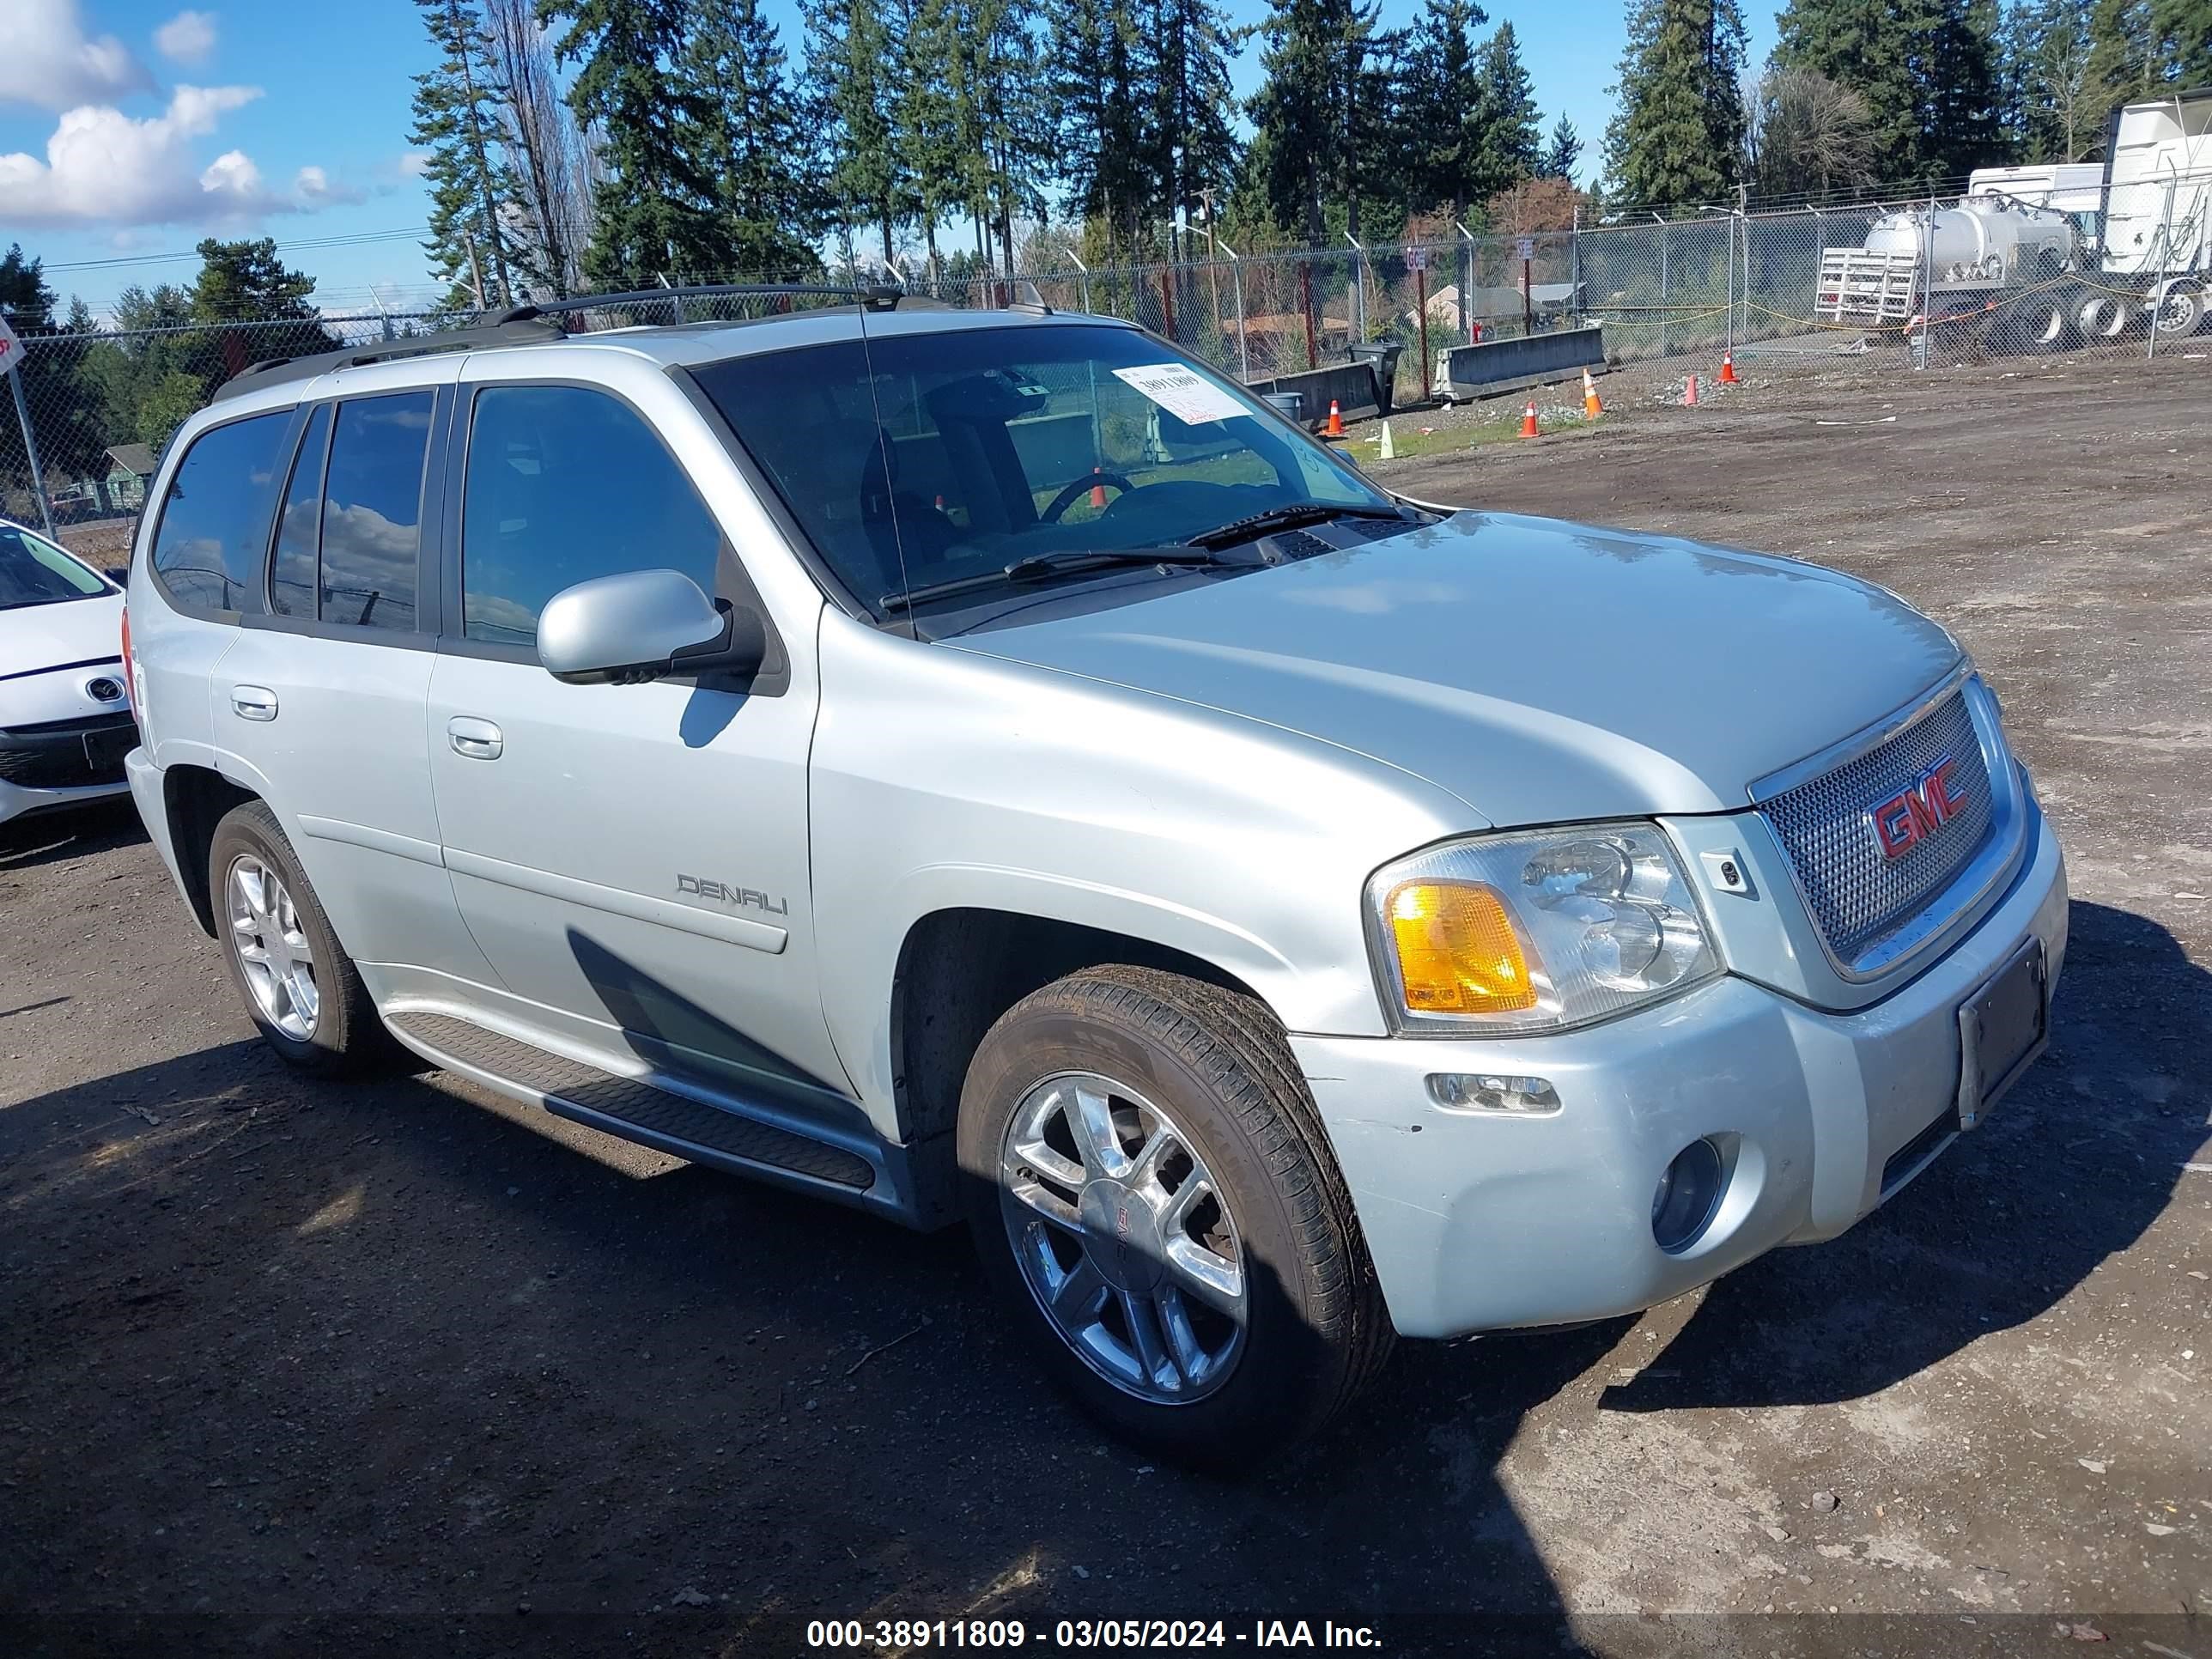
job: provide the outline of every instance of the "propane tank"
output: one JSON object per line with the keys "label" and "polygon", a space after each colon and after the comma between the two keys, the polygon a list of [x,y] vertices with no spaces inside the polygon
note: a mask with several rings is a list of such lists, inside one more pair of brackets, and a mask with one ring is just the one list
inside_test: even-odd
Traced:
{"label": "propane tank", "polygon": [[1863,244],[1869,252],[1909,255],[1917,261],[1930,261],[1926,239],[1933,235],[1932,263],[1937,283],[1996,283],[2031,281],[2063,264],[2072,253],[2071,228],[2063,215],[2014,203],[2009,198],[1969,198],[1950,209],[1902,210],[1884,215],[1871,225]]}

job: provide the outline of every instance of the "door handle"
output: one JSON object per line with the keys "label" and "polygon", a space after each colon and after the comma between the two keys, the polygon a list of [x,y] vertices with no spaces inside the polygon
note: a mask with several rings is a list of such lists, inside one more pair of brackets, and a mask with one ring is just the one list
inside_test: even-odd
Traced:
{"label": "door handle", "polygon": [[264,687],[246,684],[234,685],[231,694],[231,701],[234,714],[244,719],[258,721],[272,721],[278,714],[278,701],[274,692]]}
{"label": "door handle", "polygon": [[447,730],[452,748],[458,754],[465,757],[487,761],[497,759],[502,752],[503,740],[501,729],[492,722],[475,717],[454,716],[449,720]]}

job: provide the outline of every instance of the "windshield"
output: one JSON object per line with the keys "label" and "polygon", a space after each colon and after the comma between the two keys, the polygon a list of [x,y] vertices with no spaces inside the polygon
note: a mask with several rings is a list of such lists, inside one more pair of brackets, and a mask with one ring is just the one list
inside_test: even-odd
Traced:
{"label": "windshield", "polygon": [[1305,503],[1369,513],[1391,505],[1347,463],[1300,433],[1256,398],[1134,329],[1069,324],[898,334],[735,358],[701,368],[695,375],[837,575],[870,607],[895,611],[905,592],[983,580],[1025,558],[1174,546],[1256,514]]}
{"label": "windshield", "polygon": [[0,524],[0,611],[92,597],[112,591],[109,583],[59,549],[15,526]]}

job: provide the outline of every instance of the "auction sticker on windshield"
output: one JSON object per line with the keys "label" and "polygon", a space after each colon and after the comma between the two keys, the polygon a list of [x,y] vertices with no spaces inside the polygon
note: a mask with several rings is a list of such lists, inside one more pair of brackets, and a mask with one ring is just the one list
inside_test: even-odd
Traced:
{"label": "auction sticker on windshield", "polygon": [[1186,366],[1165,363],[1113,369],[1112,374],[1184,423],[1196,425],[1243,416],[1250,412],[1230,394]]}

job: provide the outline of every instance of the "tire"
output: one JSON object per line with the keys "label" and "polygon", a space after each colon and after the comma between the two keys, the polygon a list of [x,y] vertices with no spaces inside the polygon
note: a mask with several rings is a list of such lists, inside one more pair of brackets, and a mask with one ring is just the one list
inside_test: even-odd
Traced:
{"label": "tire", "polygon": [[1984,325],[1982,338],[1984,351],[1988,356],[2054,354],[2074,350],[2080,342],[2075,319],[2079,302],[2075,297],[2061,290],[2022,295],[1991,314]]}
{"label": "tire", "polygon": [[2137,302],[2130,298],[2102,290],[2087,290],[2075,312],[2075,323],[2085,343],[2092,346],[2117,343],[2130,331]]}
{"label": "tire", "polygon": [[[210,842],[209,889],[216,928],[234,982],[264,1039],[289,1065],[325,1076],[357,1072],[395,1058],[397,1052],[350,958],[347,957],[273,813],[258,800],[232,809],[219,823]],[[307,974],[304,987],[295,971],[303,962]]]}
{"label": "tire", "polygon": [[[1280,1027],[1250,996],[1160,970],[1115,965],[1081,971],[1030,994],[1002,1016],[978,1046],[963,1091],[957,1143],[968,1219],[987,1271],[1048,1374],[1077,1404],[1120,1437],[1188,1465],[1238,1470],[1323,1427],[1381,1369],[1395,1338],[1352,1204]],[[1121,1185],[1095,1128],[1101,1107],[1112,1116],[1119,1155],[1152,1176]],[[1045,1303],[1063,1292],[1072,1312],[1055,1318]],[[1224,1262],[1234,1263],[1237,1297],[1226,1296]],[[1087,1152],[1076,1126],[1092,1122]]]}
{"label": "tire", "polygon": [[2154,325],[2160,337],[2171,339],[2185,338],[2195,334],[2203,327],[2208,317],[2207,297],[2203,290],[2186,284],[2178,284],[2168,290],[2154,313]]}

